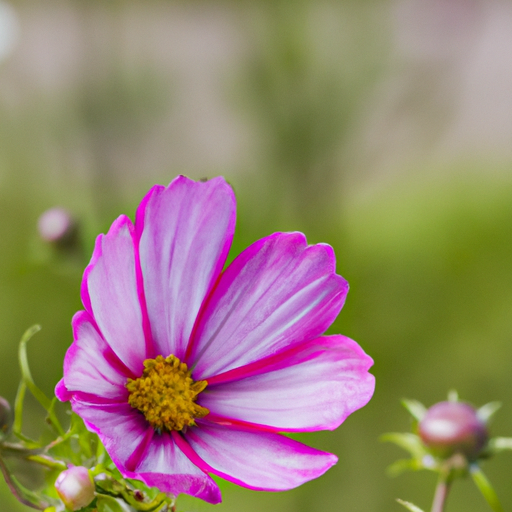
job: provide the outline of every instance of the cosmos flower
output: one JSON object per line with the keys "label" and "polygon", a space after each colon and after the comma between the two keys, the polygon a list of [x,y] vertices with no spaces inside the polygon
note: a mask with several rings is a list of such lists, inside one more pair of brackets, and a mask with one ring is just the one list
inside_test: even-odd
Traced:
{"label": "cosmos flower", "polygon": [[256,490],[287,490],[319,476],[338,461],[335,455],[306,446],[280,433],[335,429],[351,413],[366,404],[374,392],[374,377],[367,371],[373,362],[354,341],[340,335],[323,336],[343,306],[349,284],[336,273],[333,248],[323,244],[308,246],[303,233],[275,233],[250,245],[223,271],[234,232],[236,208],[233,191],[222,177],[198,183],[180,175],[168,187],[154,186],[139,205],[134,224],[125,216],[118,217],[107,234],[98,236],[90,264],[84,272],[81,295],[85,310],[77,312],[72,321],[74,341],[64,357],[64,376],[55,389],[60,400],[70,400],[73,411],[81,416],[89,430],[96,432],[124,477],[140,479],[171,494],[187,493],[214,504],[221,501],[220,490],[209,474],[217,475],[237,484]]}

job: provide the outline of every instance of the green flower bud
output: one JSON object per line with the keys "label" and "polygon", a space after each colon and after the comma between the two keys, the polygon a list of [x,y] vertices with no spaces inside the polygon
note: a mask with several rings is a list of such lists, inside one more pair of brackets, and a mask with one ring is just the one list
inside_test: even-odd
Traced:
{"label": "green flower bud", "polygon": [[423,442],[433,454],[443,458],[447,458],[457,453],[464,455],[467,459],[472,460],[476,459],[488,441],[488,431],[485,423],[478,417],[475,409],[467,403],[446,401],[438,403],[429,408],[419,424],[419,434]]}
{"label": "green flower bud", "polygon": [[95,486],[94,481],[90,474],[88,469],[82,466],[74,466],[60,473],[55,483],[55,487],[59,496],[69,511],[76,511],[90,504],[95,497]]}

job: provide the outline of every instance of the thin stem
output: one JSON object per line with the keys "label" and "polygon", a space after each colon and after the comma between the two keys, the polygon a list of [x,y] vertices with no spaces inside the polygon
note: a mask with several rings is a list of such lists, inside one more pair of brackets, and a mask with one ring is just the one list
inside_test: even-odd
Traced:
{"label": "thin stem", "polygon": [[26,457],[27,460],[37,463],[45,467],[55,470],[59,470],[63,471],[68,467],[64,463],[55,460],[47,456],[43,455],[31,455]]}
{"label": "thin stem", "polygon": [[431,510],[431,512],[443,512],[444,508],[447,498],[450,487],[450,484],[445,477],[441,475],[436,488],[434,499]]}
{"label": "thin stem", "polygon": [[0,445],[0,456],[15,456],[19,457],[28,456],[41,453],[42,449],[27,448],[26,446],[19,443],[2,442]]}
{"label": "thin stem", "polygon": [[0,456],[15,456],[19,458],[22,457],[29,461],[37,463],[51,469],[65,470],[68,467],[63,462],[55,460],[47,455],[41,454],[41,450],[37,449],[32,449],[26,448],[22,445],[17,443],[16,444],[4,442],[6,443],[0,443]]}
{"label": "thin stem", "polygon": [[15,497],[19,501],[26,506],[40,510],[47,508],[47,504],[42,502],[38,503],[38,500],[34,499],[35,495],[21,486],[14,476],[13,477],[0,456],[0,469],[9,488],[11,492]]}

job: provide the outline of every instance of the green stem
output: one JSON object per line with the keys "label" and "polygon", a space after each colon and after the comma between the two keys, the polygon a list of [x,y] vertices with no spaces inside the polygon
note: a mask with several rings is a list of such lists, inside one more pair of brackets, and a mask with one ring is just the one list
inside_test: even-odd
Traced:
{"label": "green stem", "polygon": [[431,512],[443,512],[444,508],[447,498],[450,487],[450,483],[446,480],[448,479],[442,475],[441,475],[438,482],[435,493],[434,500],[432,505]]}
{"label": "green stem", "polygon": [[11,492],[19,502],[29,507],[39,510],[43,510],[48,507],[47,503],[43,502],[33,493],[27,489],[24,488],[10,472],[0,456],[0,470]]}
{"label": "green stem", "polygon": [[55,460],[47,456],[43,455],[31,455],[26,457],[27,460],[37,463],[46,467],[50,469],[63,471],[68,468],[64,463]]}
{"label": "green stem", "polygon": [[55,414],[54,408],[57,399],[50,400],[35,384],[31,374],[28,362],[27,349],[27,342],[42,328],[38,325],[34,325],[25,332],[19,344],[18,351],[18,355],[19,363],[22,375],[22,382],[26,388],[21,388],[19,393],[21,396],[19,400],[17,399],[15,414],[16,418],[15,423],[15,430],[21,433],[21,418],[23,399],[27,388],[46,411],[47,413],[47,421],[55,430],[59,436],[64,435],[64,430]]}
{"label": "green stem", "polygon": [[65,470],[68,467],[63,462],[55,460],[47,455],[42,454],[40,449],[29,449],[20,444],[9,443],[5,442],[6,443],[0,443],[0,456],[11,456],[25,459],[32,462],[39,464],[51,469]]}
{"label": "green stem", "polygon": [[4,442],[0,444],[0,455],[5,456],[27,457],[28,456],[41,453],[41,449],[30,448],[24,445],[17,443]]}

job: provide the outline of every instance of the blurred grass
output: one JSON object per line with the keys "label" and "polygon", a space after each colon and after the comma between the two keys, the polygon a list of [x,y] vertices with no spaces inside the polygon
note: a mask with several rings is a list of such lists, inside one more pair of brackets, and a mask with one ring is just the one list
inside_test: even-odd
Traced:
{"label": "blurred grass", "polygon": [[[118,35],[110,35],[116,44],[98,72],[63,91],[28,91],[18,105],[0,99],[0,366],[0,394],[13,401],[19,376],[16,364],[17,342],[26,328],[37,322],[44,327],[28,348],[35,382],[49,395],[62,373],[62,358],[71,341],[70,319],[80,305],[79,290],[82,271],[92,250],[94,238],[122,212],[132,216],[139,200],[156,180],[166,185],[175,175],[188,170],[195,178],[224,174],[236,191],[239,203],[238,222],[232,256],[257,239],[275,231],[302,230],[311,243],[330,242],[337,254],[338,270],[352,285],[345,308],[329,332],[350,335],[375,359],[376,393],[369,405],[352,415],[337,431],[298,435],[304,442],[339,455],[339,463],[321,478],[287,493],[257,493],[223,482],[224,503],[215,508],[227,511],[398,511],[397,496],[428,509],[435,488],[433,474],[415,474],[389,479],[384,468],[405,453],[377,441],[382,432],[408,430],[408,416],[398,402],[403,397],[419,399],[427,405],[444,399],[448,390],[456,387],[462,398],[478,405],[497,399],[505,404],[496,416],[494,433],[512,435],[511,337],[510,314],[512,302],[512,181],[509,165],[463,158],[442,166],[419,163],[387,173],[375,171],[374,177],[358,170],[353,132],[360,129],[361,115],[379,77],[386,71],[389,34],[382,17],[387,4],[348,2],[218,3],[220,10],[240,23],[248,46],[237,68],[224,75],[223,107],[237,114],[253,136],[236,165],[195,167],[175,163],[137,174],[136,165],[161,146],[154,141],[165,136],[165,119],[182,100],[172,80],[152,62],[128,61]],[[55,204],[69,208],[76,216],[82,228],[84,253],[81,261],[53,254],[36,236],[38,214]],[[508,483],[512,460],[504,454],[484,466],[506,509],[512,509],[512,491]],[[469,481],[456,484],[449,502],[449,512],[485,510],[485,504]],[[89,7],[79,4],[90,30],[99,19],[115,27],[120,3],[105,11],[94,2]],[[35,436],[43,413],[34,404],[27,410],[26,427]],[[179,509],[190,512],[207,510],[213,507],[184,496]],[[22,511],[1,483],[2,511]],[[173,4],[182,14],[187,4],[150,2],[147,8],[164,9]],[[98,64],[93,55],[102,50],[97,41],[87,61],[88,72]],[[206,6],[196,1],[191,13]],[[52,9],[64,8],[62,3],[54,2]]]}

